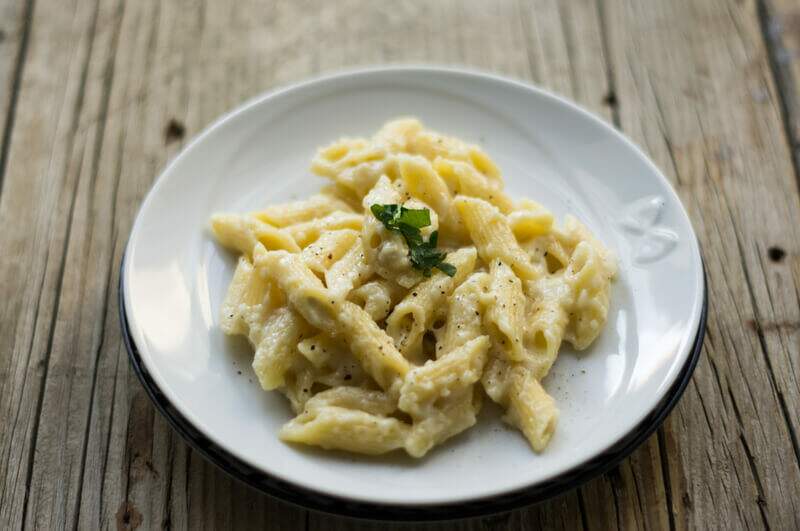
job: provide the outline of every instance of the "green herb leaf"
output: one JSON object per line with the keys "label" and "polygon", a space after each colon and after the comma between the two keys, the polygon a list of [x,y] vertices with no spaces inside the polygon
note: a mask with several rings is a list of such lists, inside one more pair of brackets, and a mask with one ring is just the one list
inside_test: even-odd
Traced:
{"label": "green herb leaf", "polygon": [[435,267],[449,276],[452,277],[456,274],[456,267],[451,264],[445,262],[441,262],[435,266]]}
{"label": "green herb leaf", "polygon": [[371,209],[374,216],[386,225],[393,223],[396,215],[399,215],[400,210],[399,205],[388,205],[372,204]]}
{"label": "green herb leaf", "polygon": [[401,207],[398,223],[408,225],[420,229],[431,225],[430,213],[428,209],[408,209],[404,207]]}
{"label": "green herb leaf", "polygon": [[388,230],[402,234],[409,248],[409,257],[413,267],[420,270],[427,277],[431,276],[433,267],[450,276],[455,276],[456,269],[453,265],[443,262],[447,254],[436,249],[438,241],[438,231],[433,232],[427,242],[423,239],[420,229],[431,225],[430,213],[429,209],[408,209],[398,204],[374,204],[369,207],[376,219],[382,222]]}
{"label": "green herb leaf", "polygon": [[429,238],[429,242],[430,247],[434,248],[437,246],[438,240],[438,230],[432,232]]}

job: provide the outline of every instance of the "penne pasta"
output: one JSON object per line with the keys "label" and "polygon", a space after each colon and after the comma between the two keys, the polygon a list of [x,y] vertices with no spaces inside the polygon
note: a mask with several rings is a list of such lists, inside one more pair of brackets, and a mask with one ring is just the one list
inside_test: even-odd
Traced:
{"label": "penne pasta", "polygon": [[484,394],[506,411],[503,419],[521,432],[535,453],[546,450],[558,423],[558,408],[542,383],[552,369],[564,341],[580,350],[594,343],[608,319],[612,281],[616,273],[616,258],[577,219],[567,216],[561,226],[541,204],[505,192],[501,172],[484,151],[470,143],[425,129],[415,117],[389,121],[371,138],[343,138],[318,150],[312,161],[312,171],[330,180],[320,193],[302,200],[267,206],[250,214],[215,214],[210,228],[218,243],[240,255],[218,315],[220,328],[225,334],[246,336],[254,349],[252,365],[262,389],[282,392],[295,414],[277,434],[284,442],[375,455],[399,450],[418,458],[476,424]]}
{"label": "penne pasta", "polygon": [[317,194],[306,200],[271,206],[257,212],[253,213],[253,217],[273,226],[278,227],[284,227],[301,223],[324,217],[337,211],[352,212],[351,207],[344,201],[333,195],[325,194]]}
{"label": "penne pasta", "polygon": [[454,202],[460,213],[475,245],[483,260],[488,263],[498,259],[503,261],[510,266],[519,277],[524,280],[531,280],[539,277],[538,272],[532,265],[527,255],[517,242],[506,219],[496,207],[480,199],[461,196],[457,196]]}
{"label": "penne pasta", "polygon": [[226,247],[245,255],[250,256],[256,244],[260,243],[267,249],[280,249],[298,253],[300,249],[291,236],[282,230],[267,224],[254,217],[245,215],[226,215],[214,215],[211,220],[211,228],[217,240]]}

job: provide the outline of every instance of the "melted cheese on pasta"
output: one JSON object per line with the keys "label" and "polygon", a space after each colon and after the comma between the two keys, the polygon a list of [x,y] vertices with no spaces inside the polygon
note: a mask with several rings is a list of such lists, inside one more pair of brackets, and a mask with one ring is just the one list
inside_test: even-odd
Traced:
{"label": "melted cheese on pasta", "polygon": [[[610,283],[617,272],[614,256],[576,219],[569,217],[559,226],[545,208],[530,199],[513,200],[504,191],[500,170],[479,147],[425,129],[417,119],[409,118],[390,121],[372,138],[343,138],[317,151],[311,169],[332,181],[322,192],[303,201],[271,206],[250,214],[222,214],[213,216],[210,228],[220,243],[241,256],[222,307],[221,328],[226,334],[246,336],[255,348],[253,367],[263,388],[283,392],[297,415],[279,431],[284,441],[367,454],[380,454],[401,448],[415,458],[474,425],[484,394],[507,410],[504,419],[520,430],[535,451],[544,451],[557,425],[558,413],[555,402],[542,385],[564,340],[577,349],[586,349],[600,333],[608,315]],[[452,277],[436,269],[429,277],[413,267],[405,238],[383,226],[370,212],[371,204],[396,204],[430,211],[432,224],[421,231],[426,240],[435,229],[448,263],[457,269]]]}

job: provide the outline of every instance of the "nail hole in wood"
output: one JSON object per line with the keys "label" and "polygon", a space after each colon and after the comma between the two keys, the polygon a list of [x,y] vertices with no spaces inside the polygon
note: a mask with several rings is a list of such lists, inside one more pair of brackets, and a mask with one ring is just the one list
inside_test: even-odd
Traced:
{"label": "nail hole in wood", "polygon": [[767,251],[769,259],[773,262],[778,263],[782,261],[785,258],[786,254],[785,250],[780,247],[776,246],[772,246]]}
{"label": "nail hole in wood", "polygon": [[168,144],[174,141],[182,140],[185,135],[185,128],[184,124],[173,118],[169,120],[164,132],[165,139],[165,143]]}
{"label": "nail hole in wood", "polygon": [[617,98],[615,92],[611,89],[604,97],[602,102],[610,107],[615,108],[618,104]]}
{"label": "nail hole in wood", "polygon": [[129,502],[124,502],[120,507],[116,514],[117,529],[137,529],[142,523],[142,514]]}

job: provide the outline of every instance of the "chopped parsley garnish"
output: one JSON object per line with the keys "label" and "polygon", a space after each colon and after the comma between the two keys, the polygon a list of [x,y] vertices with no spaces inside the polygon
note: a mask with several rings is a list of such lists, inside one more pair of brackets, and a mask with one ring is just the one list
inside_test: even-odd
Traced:
{"label": "chopped parsley garnish", "polygon": [[370,209],[374,216],[389,230],[401,234],[404,238],[409,248],[409,258],[413,267],[421,271],[427,277],[431,276],[432,271],[435,267],[452,278],[456,272],[456,267],[445,262],[446,253],[436,249],[438,238],[438,231],[432,232],[428,241],[424,241],[420,229],[431,225],[429,209],[410,209],[397,204],[372,204]]}

